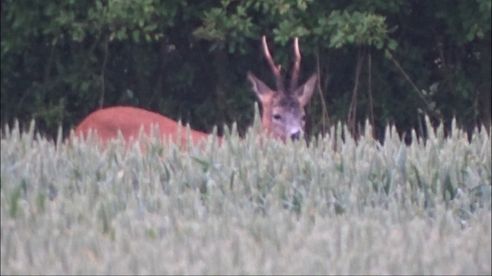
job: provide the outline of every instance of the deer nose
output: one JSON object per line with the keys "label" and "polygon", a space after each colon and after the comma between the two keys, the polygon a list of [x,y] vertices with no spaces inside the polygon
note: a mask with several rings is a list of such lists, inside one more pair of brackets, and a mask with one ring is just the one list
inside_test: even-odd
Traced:
{"label": "deer nose", "polygon": [[301,133],[302,135],[301,131],[298,131],[296,132],[292,134],[291,134],[290,138],[293,140],[299,140],[301,137]]}

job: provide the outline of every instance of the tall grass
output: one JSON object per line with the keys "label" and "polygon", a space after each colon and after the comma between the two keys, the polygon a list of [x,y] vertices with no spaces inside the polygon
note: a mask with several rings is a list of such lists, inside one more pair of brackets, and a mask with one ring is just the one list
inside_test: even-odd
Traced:
{"label": "tall grass", "polygon": [[450,137],[444,137],[442,126],[432,130],[428,122],[429,137],[424,141],[414,136],[412,145],[405,145],[394,128],[388,126],[384,145],[371,138],[370,126],[357,143],[347,135],[345,126],[338,125],[337,135],[316,138],[308,145],[304,142],[280,142],[261,138],[257,133],[258,122],[242,140],[235,131],[227,132],[221,146],[212,136],[203,147],[190,146],[186,151],[173,144],[163,144],[155,137],[140,140],[145,146],[144,152],[137,143],[127,149],[120,138],[101,148],[92,137],[86,141],[76,139],[50,141],[36,134],[34,125],[27,131],[21,131],[18,126],[3,129],[1,143],[1,274],[293,274],[491,274],[491,132],[477,130],[469,141],[464,132],[453,125]]}

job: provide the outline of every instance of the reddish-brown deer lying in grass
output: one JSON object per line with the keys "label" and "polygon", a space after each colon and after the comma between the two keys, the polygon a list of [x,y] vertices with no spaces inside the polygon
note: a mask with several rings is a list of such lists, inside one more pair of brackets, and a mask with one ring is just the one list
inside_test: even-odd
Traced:
{"label": "reddish-brown deer lying in grass", "polygon": [[[301,57],[297,38],[294,39],[294,51],[295,57],[289,87],[285,87],[280,65],[276,65],[269,51],[265,36],[262,36],[262,43],[263,52],[275,78],[277,90],[273,90],[251,73],[247,75],[253,89],[261,103],[262,111],[261,121],[263,130],[267,135],[284,140],[289,138],[298,139],[303,135],[304,127],[304,108],[312,96],[316,83],[316,74],[312,75],[304,85],[298,86],[299,72]],[[185,130],[181,131],[181,141],[177,141],[180,126],[176,121],[159,114],[139,108],[122,106],[117,106],[97,110],[86,117],[75,129],[75,134],[79,136],[87,135],[90,129],[104,142],[116,137],[120,131],[125,140],[129,141],[136,138],[141,128],[145,134],[149,134],[153,125],[157,126],[162,138],[168,137],[175,142],[185,144],[186,139]],[[191,129],[191,139],[194,144],[201,141],[209,135],[208,134]]]}

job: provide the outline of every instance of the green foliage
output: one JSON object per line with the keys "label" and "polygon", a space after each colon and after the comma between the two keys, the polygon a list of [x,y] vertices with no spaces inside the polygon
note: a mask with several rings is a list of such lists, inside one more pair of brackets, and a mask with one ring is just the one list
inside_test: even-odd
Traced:
{"label": "green foliage", "polygon": [[[253,127],[242,140],[235,130],[227,130],[221,146],[212,135],[203,147],[191,145],[186,152],[155,137],[140,137],[137,144],[126,147],[122,140],[114,140],[103,149],[92,137],[85,141],[75,138],[53,142],[36,133],[33,123],[27,132],[18,127],[4,127],[1,138],[0,169],[1,254],[2,274],[121,274],[384,274],[491,274],[491,191],[492,171],[490,131],[476,130],[471,139],[453,123],[450,135],[446,139],[442,125],[434,129],[427,119],[428,140],[419,140],[413,131],[414,143],[406,145],[393,127],[387,126],[384,145],[373,139],[369,125],[357,143],[349,137],[345,126],[341,124],[331,129],[336,135],[315,138],[308,146],[302,141],[284,143],[259,137],[257,119]],[[140,145],[145,145],[146,150],[141,152]]]}
{"label": "green foliage", "polygon": [[[449,126],[452,117],[456,117],[459,124],[472,128],[479,123],[490,125],[490,32],[491,0],[452,1],[325,1],[303,0],[194,1],[160,0],[60,1],[6,0],[1,3],[1,122],[8,123],[17,118],[25,123],[34,118],[41,130],[53,136],[60,124],[66,132],[95,108],[114,105],[138,105],[190,123],[194,128],[209,131],[217,124],[222,134],[224,125],[237,121],[241,134],[252,120],[252,106],[254,99],[245,77],[247,71],[254,71],[270,84],[271,77],[260,50],[260,36],[268,36],[275,59],[287,73],[291,60],[291,41],[294,36],[300,37],[303,59],[301,79],[314,71],[320,74],[320,94],[309,106],[309,125],[313,135],[327,130],[320,124],[325,102],[330,122],[346,120],[354,89],[357,83],[357,122],[361,123],[373,112],[377,133],[382,134],[387,123],[394,122],[402,132],[418,127],[423,121],[420,110],[442,120]],[[354,74],[358,61],[362,61],[361,74]]]}
{"label": "green foliage", "polygon": [[[340,48],[346,45],[353,45],[360,46],[362,45],[373,46],[378,49],[382,49],[387,44],[389,49],[394,50],[396,49],[396,42],[388,37],[388,28],[385,23],[385,17],[369,13],[353,12],[354,13],[334,11],[327,18],[323,17],[319,19],[318,26],[315,30],[314,33],[320,37],[329,41],[330,47],[336,48]],[[329,34],[328,38],[325,34]]]}
{"label": "green foliage", "polygon": [[[445,31],[447,35],[461,45],[474,41],[476,39],[484,39],[491,30],[490,17],[492,4],[491,1],[483,0],[474,0],[472,4],[460,1],[456,1],[456,5],[448,5],[445,3],[437,3],[440,10],[436,13],[436,17],[444,23],[447,28]],[[455,16],[449,16],[449,13],[455,13]]]}
{"label": "green foliage", "polygon": [[[195,30],[193,33],[195,37],[215,42],[210,49],[213,50],[217,47],[223,48],[228,44],[228,52],[233,53],[239,48],[241,50],[240,46],[244,44],[247,39],[253,37],[253,25],[250,18],[246,16],[245,9],[241,6],[237,6],[234,12],[229,14],[227,12],[228,8],[227,6],[229,1],[222,1],[223,7],[212,8],[204,13],[203,25]],[[240,51],[244,53],[244,50]]]}

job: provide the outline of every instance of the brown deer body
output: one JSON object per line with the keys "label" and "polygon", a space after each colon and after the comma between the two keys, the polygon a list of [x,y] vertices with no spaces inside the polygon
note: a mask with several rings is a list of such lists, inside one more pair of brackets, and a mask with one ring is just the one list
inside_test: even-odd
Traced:
{"label": "brown deer body", "polygon": [[[79,136],[88,135],[90,130],[94,131],[98,138],[104,142],[117,137],[119,130],[126,141],[131,141],[138,137],[140,129],[146,134],[150,134],[153,126],[156,126],[161,137],[166,138],[170,138],[173,142],[184,145],[186,142],[186,132],[183,127],[179,136],[179,124],[175,121],[169,118],[156,113],[139,108],[126,106],[116,106],[102,109],[95,111],[85,118],[75,129],[75,134]],[[197,143],[205,139],[208,135],[202,132],[190,129],[191,142]]]}
{"label": "brown deer body", "polygon": [[[289,138],[298,139],[303,135],[304,127],[304,107],[309,101],[313,93],[316,83],[316,74],[312,75],[304,85],[297,86],[301,56],[297,37],[294,41],[294,47],[295,59],[291,77],[290,86],[286,89],[280,66],[275,64],[269,51],[265,36],[262,36],[262,42],[263,52],[275,77],[277,89],[273,90],[251,73],[248,73],[248,79],[261,104],[262,110],[262,128],[267,135],[284,140]],[[136,138],[141,128],[148,135],[151,131],[151,126],[157,126],[162,137],[169,137],[172,141],[183,144],[186,140],[185,130],[181,131],[181,141],[178,141],[179,125],[176,121],[162,115],[142,109],[133,107],[117,106],[97,110],[86,117],[75,129],[75,135],[84,136],[91,130],[104,142],[117,137],[119,131],[127,142]],[[191,129],[191,139],[193,143],[198,143],[206,138],[208,134]]]}

